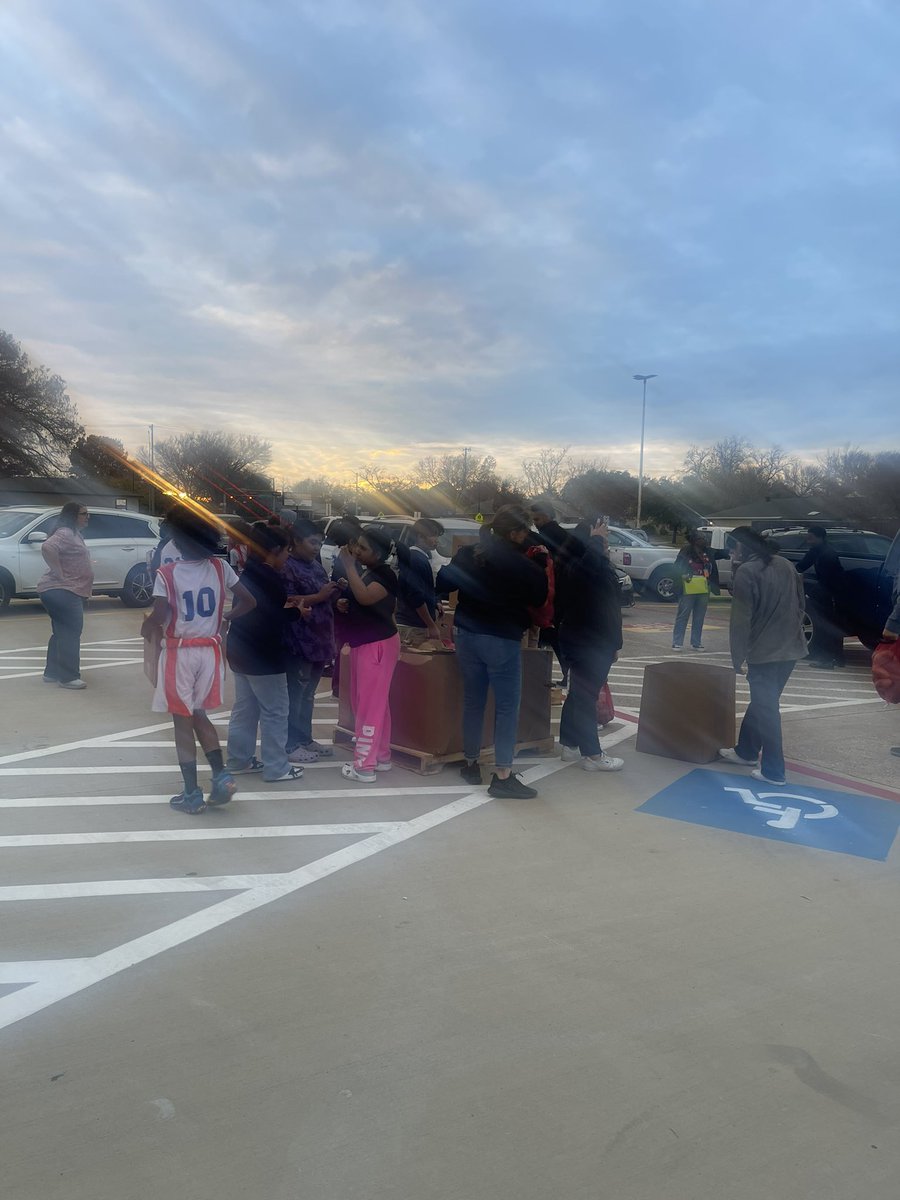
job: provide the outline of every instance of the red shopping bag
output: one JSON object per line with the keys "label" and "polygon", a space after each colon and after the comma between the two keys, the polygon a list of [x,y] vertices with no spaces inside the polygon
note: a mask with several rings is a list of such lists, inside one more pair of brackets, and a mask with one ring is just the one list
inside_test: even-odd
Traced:
{"label": "red shopping bag", "polygon": [[597,713],[597,721],[598,725],[605,726],[614,720],[615,716],[614,704],[609,685],[605,683],[598,696],[596,709]]}
{"label": "red shopping bag", "polygon": [[891,704],[900,704],[900,639],[880,643],[873,652],[872,665],[872,677],[875,688],[881,698]]}

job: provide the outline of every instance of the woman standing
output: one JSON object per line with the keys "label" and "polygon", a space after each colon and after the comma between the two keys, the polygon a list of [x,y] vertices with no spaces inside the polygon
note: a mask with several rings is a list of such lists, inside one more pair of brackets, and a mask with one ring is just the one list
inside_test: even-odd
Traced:
{"label": "woman standing", "polygon": [[43,677],[44,681],[71,690],[83,690],[86,686],[80,674],[80,639],[83,628],[85,601],[92,595],[93,573],[90,555],[81,532],[89,524],[88,508],[71,501],[62,507],[55,530],[40,548],[48,569],[36,585],[38,594],[51,619],[52,627]]}
{"label": "woman standing", "polygon": [[580,760],[585,771],[619,771],[624,765],[624,759],[609,756],[602,749],[598,738],[597,699],[623,644],[618,577],[608,558],[606,542],[607,528],[601,519],[590,527],[587,539],[573,536],[567,547],[567,560],[561,569],[559,636],[561,654],[569,669],[569,690],[561,713],[560,738],[562,759]]}
{"label": "woman standing", "polygon": [[520,704],[522,635],[531,626],[531,609],[539,608],[547,599],[548,585],[546,573],[526,556],[530,525],[530,515],[517,504],[500,507],[492,523],[491,530],[477,545],[462,547],[437,577],[438,592],[459,592],[454,629],[458,665],[462,675],[464,694],[463,729],[465,763],[460,772],[466,783],[476,785],[482,782],[478,762],[489,686],[493,689],[495,700],[494,746],[496,766],[488,792],[497,798],[532,798],[538,794],[512,771]]}
{"label": "woman standing", "polygon": [[747,526],[732,529],[729,538],[734,567],[730,627],[730,648],[735,672],[747,676],[751,702],[744,715],[737,744],[718,750],[721,759],[751,768],[752,778],[781,787],[786,783],[779,701],[797,661],[808,656],[802,624],[805,608],[803,581],[793,564],[774,553],[767,540]]}
{"label": "woman standing", "polygon": [[691,647],[696,651],[703,652],[702,633],[710,593],[719,595],[719,580],[715,559],[708,554],[706,538],[701,534],[694,531],[687,544],[680,551],[675,562],[676,583],[680,592],[673,633],[673,650],[681,651],[689,618],[691,621]]}
{"label": "woman standing", "polygon": [[354,712],[356,741],[353,762],[342,765],[342,777],[359,782],[374,783],[377,772],[391,769],[391,720],[389,697],[392,678],[400,654],[400,641],[394,617],[399,584],[396,575],[386,561],[391,551],[391,541],[377,528],[365,527],[352,547],[342,546],[336,562],[336,573],[346,578],[349,595],[337,601],[337,609],[346,616],[344,631],[350,648],[351,676],[351,699]]}

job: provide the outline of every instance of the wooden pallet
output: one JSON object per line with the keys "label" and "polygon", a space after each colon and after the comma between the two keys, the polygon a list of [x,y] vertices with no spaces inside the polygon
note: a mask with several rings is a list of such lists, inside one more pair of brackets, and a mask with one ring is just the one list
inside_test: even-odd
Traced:
{"label": "wooden pallet", "polygon": [[[399,766],[423,775],[432,775],[440,773],[446,764],[464,762],[464,755],[459,751],[440,755],[392,744],[391,748],[393,761]],[[529,751],[545,754],[552,753],[555,745],[555,740],[552,736],[544,739],[517,743],[515,750],[516,755],[524,751]],[[334,744],[352,748],[354,732],[341,726],[335,726],[333,732]],[[480,761],[487,764],[493,761],[493,746],[481,750]]]}

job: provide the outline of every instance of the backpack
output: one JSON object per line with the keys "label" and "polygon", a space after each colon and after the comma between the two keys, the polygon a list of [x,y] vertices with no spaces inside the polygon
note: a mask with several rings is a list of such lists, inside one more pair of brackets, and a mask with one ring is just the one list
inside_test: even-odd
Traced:
{"label": "backpack", "polygon": [[880,643],[873,652],[872,663],[872,675],[874,686],[880,697],[888,703],[895,704],[900,703],[900,639]]}

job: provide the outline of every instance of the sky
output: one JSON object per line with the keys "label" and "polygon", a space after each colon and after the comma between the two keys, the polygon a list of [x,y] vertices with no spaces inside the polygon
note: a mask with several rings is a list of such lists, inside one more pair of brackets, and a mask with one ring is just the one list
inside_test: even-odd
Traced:
{"label": "sky", "polygon": [[0,8],[0,325],[67,380],[86,427],[140,450],[152,421],[157,440],[203,427],[257,433],[273,443],[273,469],[289,480],[323,471],[345,477],[365,461],[405,471],[420,457],[470,446],[510,471],[541,446],[562,446],[636,470],[642,405],[634,373],[648,373],[647,473],[677,472],[687,446],[736,433],[811,458],[830,445],[896,446],[900,297],[900,7],[887,0],[405,0],[8,0]]}

